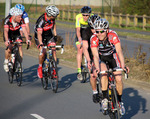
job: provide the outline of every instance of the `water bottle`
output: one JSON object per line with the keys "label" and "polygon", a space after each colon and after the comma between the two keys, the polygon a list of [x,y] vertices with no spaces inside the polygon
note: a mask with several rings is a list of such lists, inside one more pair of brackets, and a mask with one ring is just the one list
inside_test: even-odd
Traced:
{"label": "water bottle", "polygon": [[52,54],[52,50],[49,50],[49,55],[51,58]]}
{"label": "water bottle", "polygon": [[11,54],[11,62],[14,63],[15,59],[15,54]]}
{"label": "water bottle", "polygon": [[111,90],[109,90],[109,97],[111,101]]}

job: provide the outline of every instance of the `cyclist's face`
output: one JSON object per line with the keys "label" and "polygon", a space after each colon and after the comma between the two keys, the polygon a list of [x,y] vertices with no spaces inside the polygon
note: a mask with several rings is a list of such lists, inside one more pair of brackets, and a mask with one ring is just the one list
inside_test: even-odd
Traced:
{"label": "cyclist's face", "polygon": [[95,31],[97,36],[99,39],[100,40],[104,40],[106,38],[107,34],[107,30],[105,29],[106,30],[102,29],[98,29]]}
{"label": "cyclist's face", "polygon": [[57,17],[51,16],[47,16],[47,19],[49,20],[53,20]]}
{"label": "cyclist's face", "polygon": [[90,14],[85,13],[83,14],[82,14],[84,21],[88,21]]}
{"label": "cyclist's face", "polygon": [[18,23],[20,23],[21,19],[22,19],[22,15],[18,15],[20,16],[15,16],[15,17],[14,21]]}

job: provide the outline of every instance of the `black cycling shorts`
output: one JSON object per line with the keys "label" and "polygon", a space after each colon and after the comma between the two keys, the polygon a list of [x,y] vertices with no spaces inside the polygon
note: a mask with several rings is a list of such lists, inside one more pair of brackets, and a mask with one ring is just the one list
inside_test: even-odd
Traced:
{"label": "black cycling shorts", "polygon": [[[88,28],[81,28],[80,32],[82,40],[84,40],[89,41],[93,33],[92,32],[90,28],[91,27],[86,27]],[[77,43],[78,39],[76,36],[76,41]]]}
{"label": "black cycling shorts", "polygon": [[[49,42],[51,42],[56,43],[53,36],[48,36],[43,38],[42,37],[42,41],[43,45],[47,46]],[[39,46],[40,45],[39,42],[38,38],[36,36],[35,39],[36,46]]]}
{"label": "black cycling shorts", "polygon": [[99,55],[100,59],[100,62],[102,62],[106,64],[107,66],[108,67],[113,69],[120,68],[121,67],[120,62],[118,58],[117,53],[116,53],[106,56]]}

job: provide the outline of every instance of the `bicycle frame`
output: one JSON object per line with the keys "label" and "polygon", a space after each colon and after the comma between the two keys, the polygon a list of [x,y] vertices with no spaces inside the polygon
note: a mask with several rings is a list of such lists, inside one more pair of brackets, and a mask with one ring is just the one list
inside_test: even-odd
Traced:
{"label": "bicycle frame", "polygon": [[[108,81],[108,89],[109,95],[108,102],[109,100],[108,108],[108,112],[111,114],[112,112],[112,115],[109,116],[112,116],[116,119],[116,118],[119,119],[120,119],[120,111],[119,113],[120,108],[118,104],[117,92],[116,91],[115,77],[113,72],[116,71],[124,71],[123,69],[119,69],[111,70],[113,69],[109,69],[106,71],[101,71],[98,75],[99,78],[101,74],[103,74],[107,73]],[[105,116],[106,114],[106,112],[102,112],[104,113]],[[98,91],[99,89],[98,85],[97,83]],[[127,75],[126,73],[125,71],[125,75]],[[125,78],[127,77],[129,76],[125,76]],[[100,79],[98,82],[100,83]]]}
{"label": "bicycle frame", "polygon": [[[8,71],[9,82],[12,83],[13,83],[13,80],[14,74],[16,75],[17,85],[20,86],[21,86],[22,80],[22,63],[20,57],[19,50],[19,46],[17,45],[22,44],[27,42],[17,41],[16,40],[20,37],[17,37],[14,43],[13,41],[9,44],[12,44],[12,51],[11,56],[8,63],[9,73]],[[29,44],[28,43],[27,49],[29,48]],[[6,51],[8,48],[7,46]]]}
{"label": "bicycle frame", "polygon": [[61,54],[62,54],[64,50],[63,46],[65,45],[58,46],[58,45],[56,46],[46,46],[42,47],[49,50],[47,51],[46,54],[43,64],[43,78],[41,78],[43,88],[46,90],[48,86],[48,79],[50,79],[51,89],[52,87],[53,92],[55,92],[56,94],[58,87],[58,77],[57,64],[55,60],[54,59],[52,51],[52,48],[60,48],[62,49]]}

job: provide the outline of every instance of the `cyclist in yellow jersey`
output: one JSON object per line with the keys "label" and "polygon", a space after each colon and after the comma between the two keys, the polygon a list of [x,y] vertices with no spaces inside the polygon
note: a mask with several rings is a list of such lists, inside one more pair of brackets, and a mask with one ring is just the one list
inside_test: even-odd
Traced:
{"label": "cyclist in yellow jersey", "polygon": [[[78,67],[77,79],[81,80],[83,79],[82,77],[81,70],[82,54],[84,50],[85,52],[83,53],[87,56],[86,59],[91,59],[91,56],[88,54],[90,54],[87,49],[88,45],[90,42],[90,38],[92,35],[91,29],[90,28],[88,24],[88,20],[91,15],[91,11],[92,11],[90,7],[88,6],[83,6],[85,7],[81,8],[81,13],[79,13],[76,17],[76,32],[77,40],[76,38],[77,42],[76,40],[77,52],[77,69]],[[91,61],[86,61],[89,62]],[[81,46],[82,44],[82,48]],[[90,48],[89,49],[90,51]]]}

